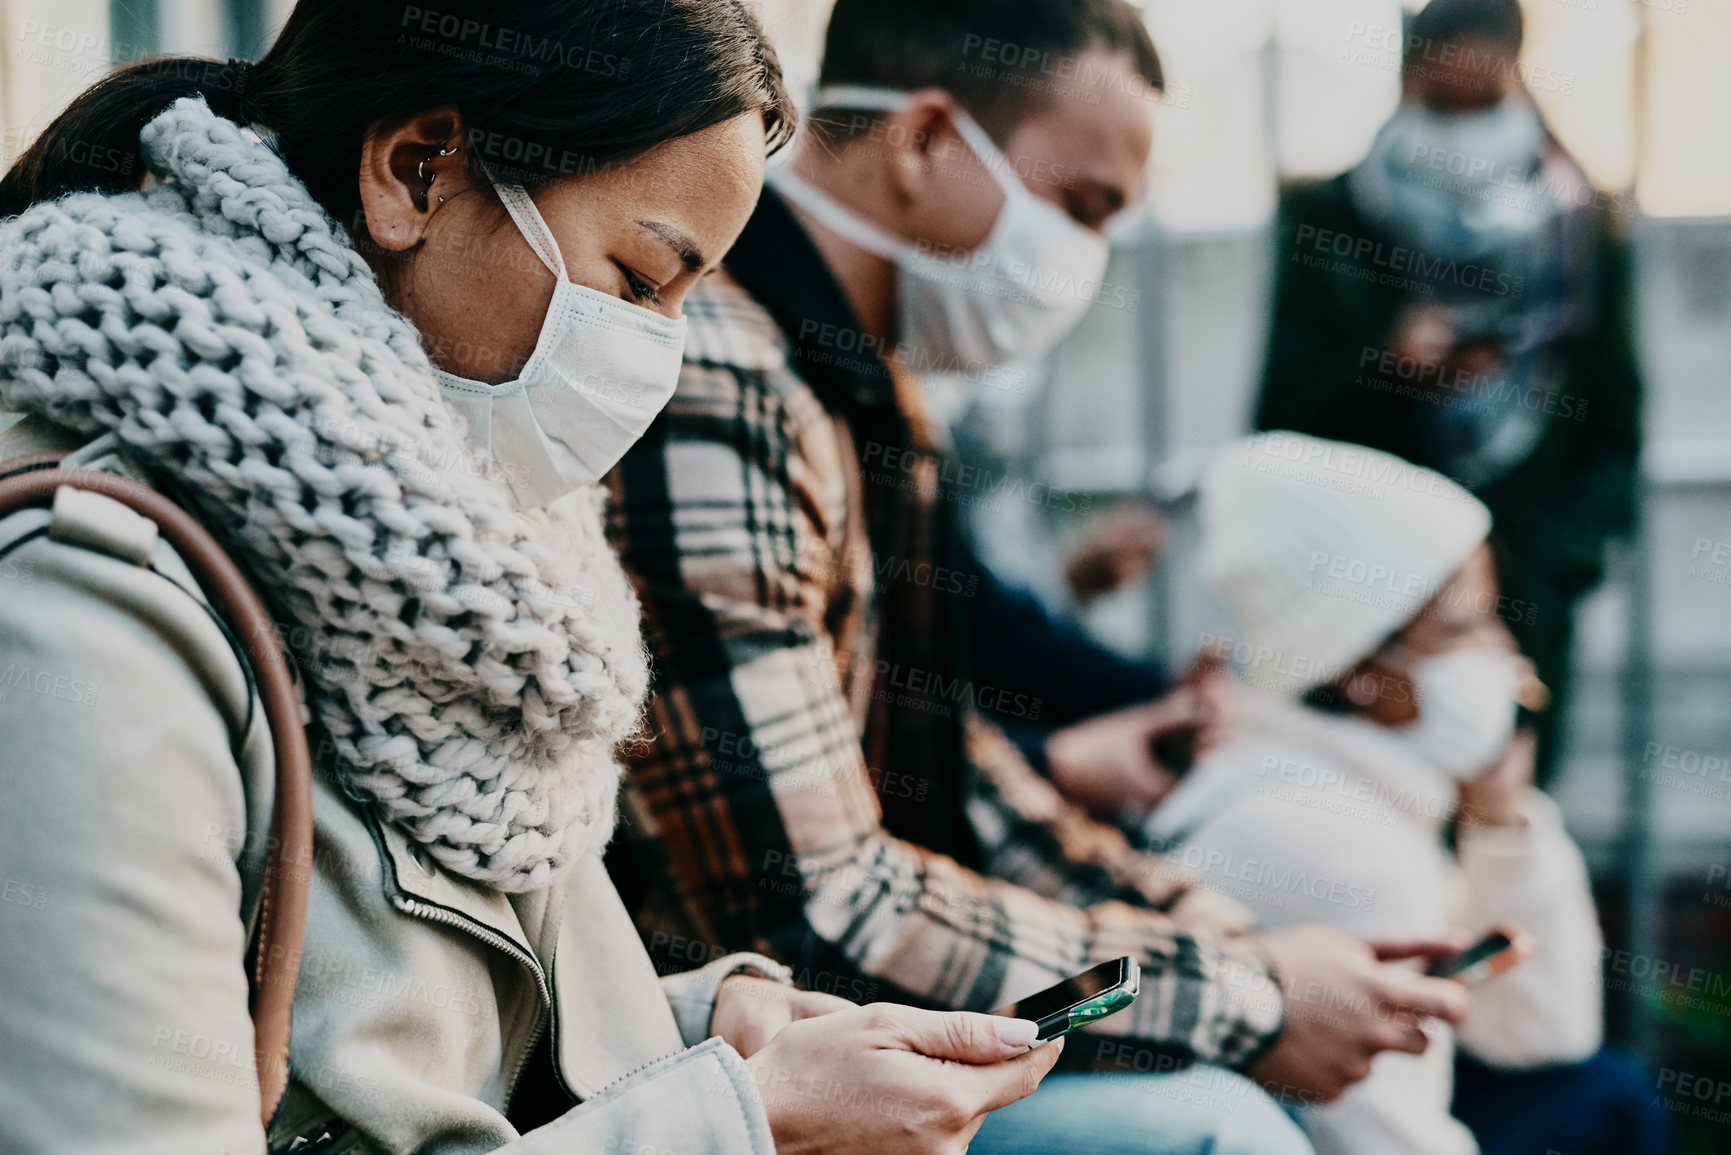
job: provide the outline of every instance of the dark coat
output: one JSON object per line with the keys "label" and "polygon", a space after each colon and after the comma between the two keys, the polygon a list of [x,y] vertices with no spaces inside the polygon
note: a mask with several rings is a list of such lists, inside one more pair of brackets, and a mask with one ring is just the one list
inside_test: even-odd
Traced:
{"label": "dark coat", "polygon": [[[1475,491],[1493,513],[1506,619],[1546,680],[1559,692],[1566,680],[1572,607],[1602,576],[1606,542],[1632,524],[1640,434],[1641,392],[1633,342],[1630,251],[1602,216],[1594,216],[1576,281],[1575,304],[1579,321],[1560,342],[1561,381],[1540,399],[1548,418],[1529,456],[1508,473]],[[1520,292],[1520,285],[1494,269],[1447,268],[1403,246],[1359,213],[1343,177],[1289,189],[1282,197],[1277,228],[1276,285],[1271,336],[1255,422],[1257,429],[1285,429],[1379,448],[1430,468],[1442,468],[1422,435],[1427,410],[1438,402],[1439,389],[1419,384],[1384,357],[1404,309],[1431,294],[1458,296],[1468,282],[1484,293]]]}

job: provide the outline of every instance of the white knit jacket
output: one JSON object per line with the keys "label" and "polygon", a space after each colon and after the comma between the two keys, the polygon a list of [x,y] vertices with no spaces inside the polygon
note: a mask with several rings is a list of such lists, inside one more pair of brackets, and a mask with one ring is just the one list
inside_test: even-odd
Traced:
{"label": "white knit jacket", "polygon": [[0,410],[37,414],[89,437],[112,431],[157,483],[196,512],[250,574],[307,673],[307,694],[334,747],[340,780],[454,872],[505,891],[533,890],[611,835],[619,777],[612,747],[635,726],[648,679],[635,601],[603,534],[599,492],[586,491],[531,516],[515,513],[492,464],[477,458],[442,400],[414,327],[388,306],[368,265],[272,150],[195,99],[180,99],[140,135],[152,184],[144,193],[74,195],[33,207],[0,227]]}

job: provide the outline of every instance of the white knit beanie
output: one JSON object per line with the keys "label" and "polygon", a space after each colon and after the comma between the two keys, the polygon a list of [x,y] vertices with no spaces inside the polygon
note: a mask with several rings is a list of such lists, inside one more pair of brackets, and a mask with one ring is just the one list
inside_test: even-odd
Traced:
{"label": "white knit beanie", "polygon": [[1372,652],[1416,615],[1485,539],[1491,527],[1490,513],[1480,501],[1443,475],[1373,449],[1286,432],[1270,432],[1226,446],[1209,464],[1202,479],[1199,512],[1203,538],[1199,562],[1203,579],[1233,606],[1241,629],[1234,652],[1250,682],[1294,694],[1333,680]]}

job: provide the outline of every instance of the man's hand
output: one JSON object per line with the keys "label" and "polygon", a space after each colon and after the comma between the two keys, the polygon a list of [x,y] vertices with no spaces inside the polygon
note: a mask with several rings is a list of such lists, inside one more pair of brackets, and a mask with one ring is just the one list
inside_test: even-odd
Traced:
{"label": "man's hand", "polygon": [[778,1155],[880,1155],[962,1155],[986,1113],[1030,1094],[1055,1063],[1062,1049],[1062,1038],[1030,1050],[1036,1027],[1030,1022],[968,1012],[935,1012],[882,1002],[788,1024],[748,1061],[766,1110]]}
{"label": "man's hand", "polygon": [[1169,533],[1170,525],[1157,508],[1142,501],[1126,501],[1105,512],[1090,525],[1070,553],[1065,564],[1065,577],[1073,595],[1083,603],[1145,577],[1156,561]]}
{"label": "man's hand", "polygon": [[1370,944],[1324,926],[1305,926],[1254,936],[1282,983],[1286,1020],[1276,1047],[1252,1068],[1250,1074],[1274,1093],[1309,1103],[1330,1101],[1369,1073],[1372,1059],[1383,1050],[1422,1054],[1429,1042],[1421,1023],[1430,1017],[1458,1024],[1468,1011],[1467,992],[1461,984],[1383,965],[1392,959],[1437,956],[1459,949],[1447,941]]}
{"label": "man's hand", "polygon": [[745,1058],[753,1056],[776,1034],[790,1023],[853,1008],[855,1004],[834,995],[804,991],[769,979],[736,973],[725,979],[718,990],[711,1020],[711,1034],[721,1037]]}
{"label": "man's hand", "polygon": [[1067,798],[1103,818],[1123,808],[1153,809],[1177,784],[1178,776],[1156,760],[1151,747],[1160,734],[1201,727],[1205,720],[1205,703],[1190,687],[1180,687],[1159,700],[1092,718],[1057,731],[1048,738],[1045,749],[1053,782]]}
{"label": "man's hand", "polygon": [[1164,766],[1153,752],[1156,739],[1168,734],[1186,738],[1195,755],[1219,742],[1231,718],[1231,688],[1217,656],[1201,654],[1174,690],[1152,702],[1092,718],[1056,732],[1047,740],[1046,755],[1054,784],[1070,799],[1099,817],[1110,817],[1124,809],[1149,810],[1163,800],[1189,766]]}

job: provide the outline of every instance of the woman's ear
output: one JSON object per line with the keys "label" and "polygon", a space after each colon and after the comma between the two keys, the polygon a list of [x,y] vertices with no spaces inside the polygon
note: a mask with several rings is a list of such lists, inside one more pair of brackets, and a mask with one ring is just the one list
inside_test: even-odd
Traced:
{"label": "woman's ear", "polygon": [[444,201],[468,187],[465,129],[462,117],[454,107],[431,110],[395,124],[373,126],[362,142],[359,172],[359,191],[366,229],[372,242],[385,250],[399,252],[412,249],[424,239],[430,221]]}

